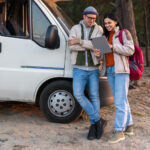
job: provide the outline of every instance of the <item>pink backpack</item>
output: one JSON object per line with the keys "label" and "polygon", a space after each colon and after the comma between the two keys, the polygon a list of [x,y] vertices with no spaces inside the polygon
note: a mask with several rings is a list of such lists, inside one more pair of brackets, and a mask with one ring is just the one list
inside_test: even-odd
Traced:
{"label": "pink backpack", "polygon": [[[141,48],[134,44],[135,50],[134,54],[131,56],[129,56],[129,60],[130,74],[130,80],[139,80],[141,77],[143,73],[143,53],[141,49]],[[123,45],[123,35],[122,37],[123,31],[126,29],[122,29],[119,33],[119,35],[118,35],[120,43]]]}

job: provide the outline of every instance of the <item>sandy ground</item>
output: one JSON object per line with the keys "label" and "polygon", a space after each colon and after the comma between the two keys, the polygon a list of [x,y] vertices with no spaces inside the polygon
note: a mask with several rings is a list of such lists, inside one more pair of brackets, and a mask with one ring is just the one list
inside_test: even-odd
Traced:
{"label": "sandy ground", "polygon": [[105,131],[104,136],[99,140],[88,141],[86,138],[89,126],[89,122],[86,116],[81,118],[78,120],[69,124],[59,124],[48,122],[43,115],[40,110],[36,106],[29,104],[23,103],[1,102],[0,105],[0,150],[149,150],[150,148],[150,68],[145,68],[143,77],[139,82],[140,86],[133,89],[129,91],[129,99],[133,116],[134,122],[134,136],[126,136],[126,140],[116,144],[110,144],[105,141],[112,133],[114,122],[114,106],[101,107],[101,116],[109,121]]}

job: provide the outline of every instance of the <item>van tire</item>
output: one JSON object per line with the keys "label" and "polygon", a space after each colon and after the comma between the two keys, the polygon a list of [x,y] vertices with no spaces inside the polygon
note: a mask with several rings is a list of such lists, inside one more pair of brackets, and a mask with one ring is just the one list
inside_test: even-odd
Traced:
{"label": "van tire", "polygon": [[72,121],[73,121],[79,117],[82,111],[82,109],[79,104],[75,99],[73,96],[72,83],[73,82],[69,81],[59,80],[60,81],[55,81],[51,83],[50,83],[45,87],[40,96],[40,108],[48,120],[53,122],[62,123],[68,123]]}

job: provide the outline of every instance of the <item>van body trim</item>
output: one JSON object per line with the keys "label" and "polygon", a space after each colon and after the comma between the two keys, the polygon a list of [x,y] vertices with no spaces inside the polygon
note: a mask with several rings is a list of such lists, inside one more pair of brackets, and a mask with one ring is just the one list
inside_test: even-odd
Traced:
{"label": "van body trim", "polygon": [[34,66],[21,66],[21,68],[35,69],[45,69],[58,70],[64,70],[64,68],[60,68],[52,67],[48,67]]}

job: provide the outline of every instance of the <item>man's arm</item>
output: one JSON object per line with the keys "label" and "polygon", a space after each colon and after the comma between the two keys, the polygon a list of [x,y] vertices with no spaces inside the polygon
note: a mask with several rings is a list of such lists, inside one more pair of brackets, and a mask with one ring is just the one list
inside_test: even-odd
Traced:
{"label": "man's arm", "polygon": [[[92,42],[89,40],[82,40],[78,38],[75,36],[74,35],[72,40],[70,40],[70,45],[79,45],[82,49],[89,50],[93,50],[94,48]],[[92,34],[96,35],[93,37],[98,37],[102,36],[103,32],[103,30],[101,26],[96,26],[97,29],[92,32],[96,32]]]}
{"label": "man's arm", "polygon": [[[87,49],[89,49],[93,50],[94,48],[92,42],[89,40],[81,40],[80,43],[81,46]],[[101,26],[96,25],[95,28],[96,28],[93,32],[92,34],[95,35],[93,38],[102,36],[103,32],[103,30]]]}
{"label": "man's arm", "polygon": [[80,39],[77,38],[77,31],[78,33],[77,28],[78,25],[75,25],[75,27],[74,25],[70,31],[70,33],[68,43],[69,47],[71,51],[85,51],[86,49],[81,46],[80,43]]}

